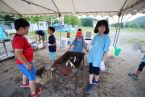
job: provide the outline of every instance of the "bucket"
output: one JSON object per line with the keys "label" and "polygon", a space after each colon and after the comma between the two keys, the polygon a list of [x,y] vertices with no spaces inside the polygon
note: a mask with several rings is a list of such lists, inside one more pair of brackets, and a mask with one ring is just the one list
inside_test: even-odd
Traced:
{"label": "bucket", "polygon": [[119,56],[121,51],[121,48],[115,48],[115,56]]}

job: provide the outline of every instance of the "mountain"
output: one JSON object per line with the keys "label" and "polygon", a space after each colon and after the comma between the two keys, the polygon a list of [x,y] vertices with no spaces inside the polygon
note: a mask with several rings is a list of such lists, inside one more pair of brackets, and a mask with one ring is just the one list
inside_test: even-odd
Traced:
{"label": "mountain", "polygon": [[145,25],[145,16],[140,16],[142,17],[139,17],[131,21],[132,22],[136,23],[140,25]]}

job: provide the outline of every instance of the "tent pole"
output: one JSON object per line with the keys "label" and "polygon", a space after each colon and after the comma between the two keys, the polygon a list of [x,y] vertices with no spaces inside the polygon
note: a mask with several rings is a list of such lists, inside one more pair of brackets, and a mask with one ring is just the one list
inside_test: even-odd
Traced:
{"label": "tent pole", "polygon": [[[119,19],[118,17],[118,22],[115,35],[113,46],[116,48],[117,42],[119,36],[120,30],[120,24],[121,23],[122,23],[122,20],[124,15],[123,13],[122,19],[121,17],[122,11],[127,2],[127,0],[125,0],[125,1],[122,6],[122,9],[121,7],[119,14],[118,12]],[[121,18],[121,22],[120,22],[120,20]]]}
{"label": "tent pole", "polygon": [[[60,27],[62,23],[61,15],[59,12],[59,15]],[[62,34],[60,29],[60,49],[61,47],[61,35],[62,37],[61,33]]]}
{"label": "tent pole", "polygon": [[115,37],[114,38],[113,47],[115,47],[116,39],[117,34],[118,32],[118,28],[120,17],[119,15],[118,17],[118,21],[116,27]]}
{"label": "tent pole", "polygon": [[[120,33],[121,25],[119,25],[118,33],[116,39],[115,47],[116,47],[118,40],[119,35]],[[121,18],[120,24],[122,24],[123,19],[124,15],[124,13]]]}

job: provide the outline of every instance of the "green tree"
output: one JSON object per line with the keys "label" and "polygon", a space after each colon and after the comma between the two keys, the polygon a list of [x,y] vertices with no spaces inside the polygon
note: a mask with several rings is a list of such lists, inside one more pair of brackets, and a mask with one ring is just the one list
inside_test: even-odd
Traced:
{"label": "green tree", "polygon": [[80,23],[80,19],[79,18],[75,16],[71,16],[71,25],[73,26],[81,24]]}
{"label": "green tree", "polygon": [[65,17],[64,15],[64,23],[67,24],[71,24],[71,16],[66,15]]}
{"label": "green tree", "polygon": [[87,27],[93,27],[93,18],[87,18],[89,17],[85,18],[82,18],[81,21],[82,26]]}
{"label": "green tree", "polygon": [[14,16],[6,15],[3,17],[4,21],[14,21],[15,20]]}
{"label": "green tree", "polygon": [[57,19],[55,19],[54,22],[54,24],[60,23],[61,22]]}
{"label": "green tree", "polygon": [[67,24],[71,24],[72,26],[79,25],[80,25],[80,19],[76,16],[70,16],[66,15],[65,17],[64,15],[64,23]]}

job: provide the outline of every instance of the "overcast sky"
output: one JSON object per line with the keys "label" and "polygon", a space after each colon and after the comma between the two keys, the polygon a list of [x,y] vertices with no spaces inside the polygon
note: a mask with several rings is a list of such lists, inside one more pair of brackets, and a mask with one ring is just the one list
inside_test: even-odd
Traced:
{"label": "overcast sky", "polygon": [[[109,22],[110,24],[115,23],[119,22],[118,21],[118,16],[117,15],[112,17],[108,16],[104,16],[104,17],[99,16],[93,17],[95,16],[90,16],[88,17],[92,17],[100,20],[103,19],[109,18]],[[139,13],[135,14],[137,15],[133,15],[129,14],[124,16],[123,21],[124,22],[130,21],[142,16],[145,16],[145,14]],[[84,15],[82,16],[80,17],[87,17]]]}

